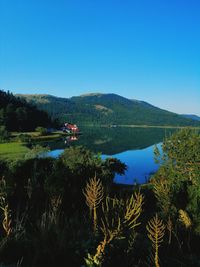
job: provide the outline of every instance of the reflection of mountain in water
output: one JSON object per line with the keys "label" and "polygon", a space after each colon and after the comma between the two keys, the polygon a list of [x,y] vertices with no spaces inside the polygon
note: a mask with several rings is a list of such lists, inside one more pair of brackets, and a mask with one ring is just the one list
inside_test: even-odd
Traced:
{"label": "reflection of mountain in water", "polygon": [[99,128],[95,127],[97,128],[87,129],[86,134],[85,131],[83,135],[80,139],[80,143],[87,144],[86,146],[92,150],[96,152],[102,152],[103,154],[112,155],[120,153],[124,151],[145,148],[162,141],[166,135],[169,135],[169,130],[164,129],[152,128],[124,128],[120,127],[114,128]]}
{"label": "reflection of mountain in water", "polygon": [[[118,127],[114,128],[98,127],[88,127],[80,130],[84,133],[75,142],[71,142],[72,145],[84,145],[89,149],[95,152],[101,152],[107,155],[112,155],[120,153],[124,151],[145,148],[157,143],[162,142],[164,138],[175,130],[170,129],[158,128],[138,128],[140,127],[132,128],[126,128]],[[66,147],[63,140],[54,145],[54,148],[64,148]]]}

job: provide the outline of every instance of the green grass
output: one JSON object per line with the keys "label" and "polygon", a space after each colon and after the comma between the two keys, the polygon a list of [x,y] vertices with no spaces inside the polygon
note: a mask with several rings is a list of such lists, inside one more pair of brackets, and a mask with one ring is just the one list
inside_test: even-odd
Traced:
{"label": "green grass", "polygon": [[29,151],[29,148],[27,148],[25,143],[17,142],[15,139],[18,135],[23,134],[29,135],[32,140],[34,144],[37,143],[39,143],[43,141],[52,141],[58,139],[62,136],[66,135],[61,131],[57,131],[55,132],[44,136],[40,136],[38,132],[12,132],[11,135],[11,141],[7,143],[0,143],[0,159],[9,159],[13,160],[14,159],[18,159],[23,158],[25,154]]}
{"label": "green grass", "polygon": [[32,136],[32,140],[35,141],[49,141],[57,139],[64,135],[64,134],[60,132],[59,134],[58,132],[56,133],[56,132],[49,135],[39,136],[40,135],[36,136]]}
{"label": "green grass", "polygon": [[32,140],[39,141],[45,141],[57,139],[63,136],[66,136],[66,134],[61,131],[55,131],[55,132],[42,136],[41,136],[39,132],[12,132],[11,134],[11,138],[13,139],[18,136],[22,134],[24,134],[29,135]]}
{"label": "green grass", "polygon": [[23,156],[30,150],[24,145],[26,144],[14,142],[9,142],[11,143],[6,143],[0,144],[0,158],[8,159],[23,158]]}

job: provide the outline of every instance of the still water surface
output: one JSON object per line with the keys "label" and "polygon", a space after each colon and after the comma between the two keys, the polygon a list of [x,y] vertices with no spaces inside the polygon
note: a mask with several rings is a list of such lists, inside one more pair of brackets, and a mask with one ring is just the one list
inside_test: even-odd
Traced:
{"label": "still water surface", "polygon": [[102,154],[102,158],[110,157],[114,157],[120,160],[126,164],[128,168],[124,176],[116,175],[113,182],[120,184],[128,184],[132,185],[135,183],[143,183],[147,182],[150,176],[157,171],[158,167],[154,160],[154,148],[156,144],[161,150],[161,144],[164,138],[170,135],[174,130],[170,129],[148,128],[117,128],[106,128],[95,127],[91,128],[85,128],[82,130],[83,134],[76,138],[67,137],[53,144],[49,144],[52,150],[48,153],[51,157],[58,157],[66,147],[77,145],[83,145],[92,151],[96,153],[100,152]]}

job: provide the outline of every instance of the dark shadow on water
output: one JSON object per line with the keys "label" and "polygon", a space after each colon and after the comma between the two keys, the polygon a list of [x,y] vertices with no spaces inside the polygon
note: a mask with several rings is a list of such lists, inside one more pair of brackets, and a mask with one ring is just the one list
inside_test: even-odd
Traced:
{"label": "dark shadow on water", "polygon": [[142,149],[158,143],[162,142],[165,137],[169,135],[176,130],[172,129],[156,128],[138,128],[140,127],[131,128],[125,127],[127,128],[118,127],[114,128],[98,127],[88,127],[86,128],[82,128],[81,130],[83,134],[81,136],[77,136],[77,140],[67,140],[64,138],[55,142],[47,144],[53,149],[63,149],[70,145],[83,145],[95,153],[100,152],[107,155],[113,155],[129,150]]}

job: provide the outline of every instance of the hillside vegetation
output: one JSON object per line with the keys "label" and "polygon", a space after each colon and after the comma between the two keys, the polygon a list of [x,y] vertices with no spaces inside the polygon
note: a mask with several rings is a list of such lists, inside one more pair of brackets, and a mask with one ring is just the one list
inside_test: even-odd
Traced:
{"label": "hillside vegetation", "polygon": [[11,93],[0,90],[0,127],[3,128],[4,126],[7,131],[26,131],[33,130],[38,126],[45,126],[45,127],[51,124],[51,122],[50,118],[46,112],[41,110],[38,110],[37,107],[26,102],[25,99],[22,99],[15,96]]}
{"label": "hillside vegetation", "polygon": [[106,124],[129,125],[155,125],[188,126],[200,126],[200,123],[191,119],[185,118],[180,115],[161,109],[143,101],[131,100],[115,94],[88,94],[66,99],[68,98],[62,98],[49,95],[18,95],[31,103],[36,104],[39,109],[44,110],[54,119],[59,118],[60,122],[69,121],[75,122],[81,125],[94,124],[99,125]]}

